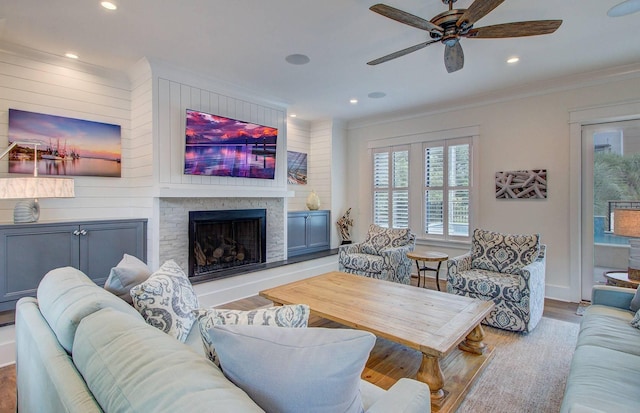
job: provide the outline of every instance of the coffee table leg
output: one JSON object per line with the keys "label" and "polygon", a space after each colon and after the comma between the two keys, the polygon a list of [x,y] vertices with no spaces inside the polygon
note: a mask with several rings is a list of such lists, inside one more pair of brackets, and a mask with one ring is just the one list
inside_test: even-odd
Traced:
{"label": "coffee table leg", "polygon": [[478,324],[466,337],[464,341],[460,343],[458,347],[462,350],[475,354],[483,355],[486,350],[486,344],[481,341],[484,339],[485,334],[481,324]]}
{"label": "coffee table leg", "polygon": [[436,400],[443,398],[445,394],[443,389],[444,385],[444,377],[439,362],[439,358],[423,354],[422,358],[422,362],[417,374],[417,379],[428,384],[431,392],[431,398]]}

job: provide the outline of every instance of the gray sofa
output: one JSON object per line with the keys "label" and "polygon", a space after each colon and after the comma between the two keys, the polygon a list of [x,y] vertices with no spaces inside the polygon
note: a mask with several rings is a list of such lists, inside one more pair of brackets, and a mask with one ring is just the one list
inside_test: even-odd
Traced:
{"label": "gray sofa", "polygon": [[[198,326],[194,325],[185,344],[145,323],[136,310],[124,301],[95,284],[81,272],[69,266],[51,271],[42,279],[37,292],[37,298],[22,298],[16,306],[16,343],[18,408],[21,413],[38,412],[177,412],[258,412],[263,411],[248,395],[225,377],[221,370],[205,357]],[[402,379],[387,391],[365,381],[361,381],[361,393],[366,412],[430,412],[429,386],[411,379]]]}
{"label": "gray sofa", "polygon": [[595,286],[592,293],[592,305],[586,309],[581,324],[575,352],[572,361],[563,401],[560,412],[564,413],[613,412],[617,413],[636,412],[640,411],[640,331],[629,324],[635,314],[628,308],[636,290],[610,286]]}

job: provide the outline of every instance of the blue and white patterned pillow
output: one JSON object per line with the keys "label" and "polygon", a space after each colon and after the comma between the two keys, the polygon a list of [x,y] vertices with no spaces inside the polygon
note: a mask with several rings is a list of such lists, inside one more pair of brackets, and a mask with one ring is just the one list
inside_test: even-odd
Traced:
{"label": "blue and white patterned pillow", "polygon": [[516,273],[523,267],[532,263],[537,259],[540,249],[540,234],[520,235],[503,234],[475,228],[472,240],[472,268],[504,273]]}
{"label": "blue and white patterned pillow", "polygon": [[635,314],[635,315],[631,322],[630,323],[632,326],[638,329],[640,329],[640,310],[638,310]]}
{"label": "blue and white patterned pillow", "polygon": [[362,244],[361,251],[366,254],[380,255],[382,251],[387,248],[404,246],[408,242],[410,234],[410,229],[404,229],[384,228],[374,224],[371,224],[366,239]]}
{"label": "blue and white patterned pillow", "polygon": [[184,343],[196,318],[193,311],[199,307],[198,299],[187,276],[175,261],[168,260],[144,282],[134,287],[130,291],[134,306],[145,320],[149,324],[161,330]]}
{"label": "blue and white patterned pillow", "polygon": [[219,363],[212,340],[208,331],[215,326],[224,325],[258,325],[283,327],[302,328],[307,327],[310,310],[308,305],[300,304],[257,309],[248,311],[208,308],[210,309],[200,309],[193,311],[199,322],[199,326],[205,352],[210,360],[219,366]]}

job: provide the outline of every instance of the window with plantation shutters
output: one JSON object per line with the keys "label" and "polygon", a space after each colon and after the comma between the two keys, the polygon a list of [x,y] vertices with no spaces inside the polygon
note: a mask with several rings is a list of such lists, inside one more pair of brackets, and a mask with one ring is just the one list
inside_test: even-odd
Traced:
{"label": "window with plantation shutters", "polygon": [[424,143],[424,232],[426,236],[434,236],[439,238],[450,239],[460,237],[469,238],[471,178],[471,139],[456,139],[436,142]]}
{"label": "window with plantation shutters", "polygon": [[393,147],[376,150],[373,154],[373,220],[375,224],[384,227],[409,228],[409,147]]}
{"label": "window with plantation shutters", "polygon": [[373,222],[383,227],[408,228],[420,239],[427,239],[439,242],[466,242],[470,240],[470,230],[473,226],[474,212],[477,208],[477,198],[473,184],[472,174],[477,172],[477,166],[474,162],[474,154],[477,150],[478,129],[474,127],[464,128],[397,137],[369,142],[373,171],[372,187]]}

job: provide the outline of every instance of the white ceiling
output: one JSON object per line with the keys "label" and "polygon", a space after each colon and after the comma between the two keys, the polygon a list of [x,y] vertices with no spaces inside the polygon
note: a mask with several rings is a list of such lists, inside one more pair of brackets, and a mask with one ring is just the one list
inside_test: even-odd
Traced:
{"label": "white ceiling", "polygon": [[[112,12],[103,9],[97,0],[0,0],[0,42],[60,55],[73,50],[84,63],[125,71],[143,57],[164,60],[209,76],[216,80],[251,90],[262,97],[288,105],[289,111],[306,120],[329,118],[351,120],[460,100],[472,96],[525,84],[640,62],[640,13],[616,18],[606,17],[607,10],[622,0],[508,0],[475,24],[476,27],[521,20],[562,19],[563,25],[552,35],[510,39],[462,39],[466,66],[460,71],[448,75],[443,64],[443,45],[438,43],[411,54],[377,66],[368,66],[365,62],[427,40],[427,32],[387,19],[367,9],[377,1],[348,0],[114,0],[119,10]],[[440,0],[389,0],[387,4],[428,19],[448,8]],[[297,66],[287,63],[284,57],[294,53],[306,54],[311,60],[308,65]],[[506,65],[505,60],[515,54],[521,59],[517,65]],[[457,0],[455,8],[468,8],[473,0]],[[366,96],[372,92],[384,92],[387,96],[377,100]],[[349,104],[351,97],[360,100],[357,105]]]}

